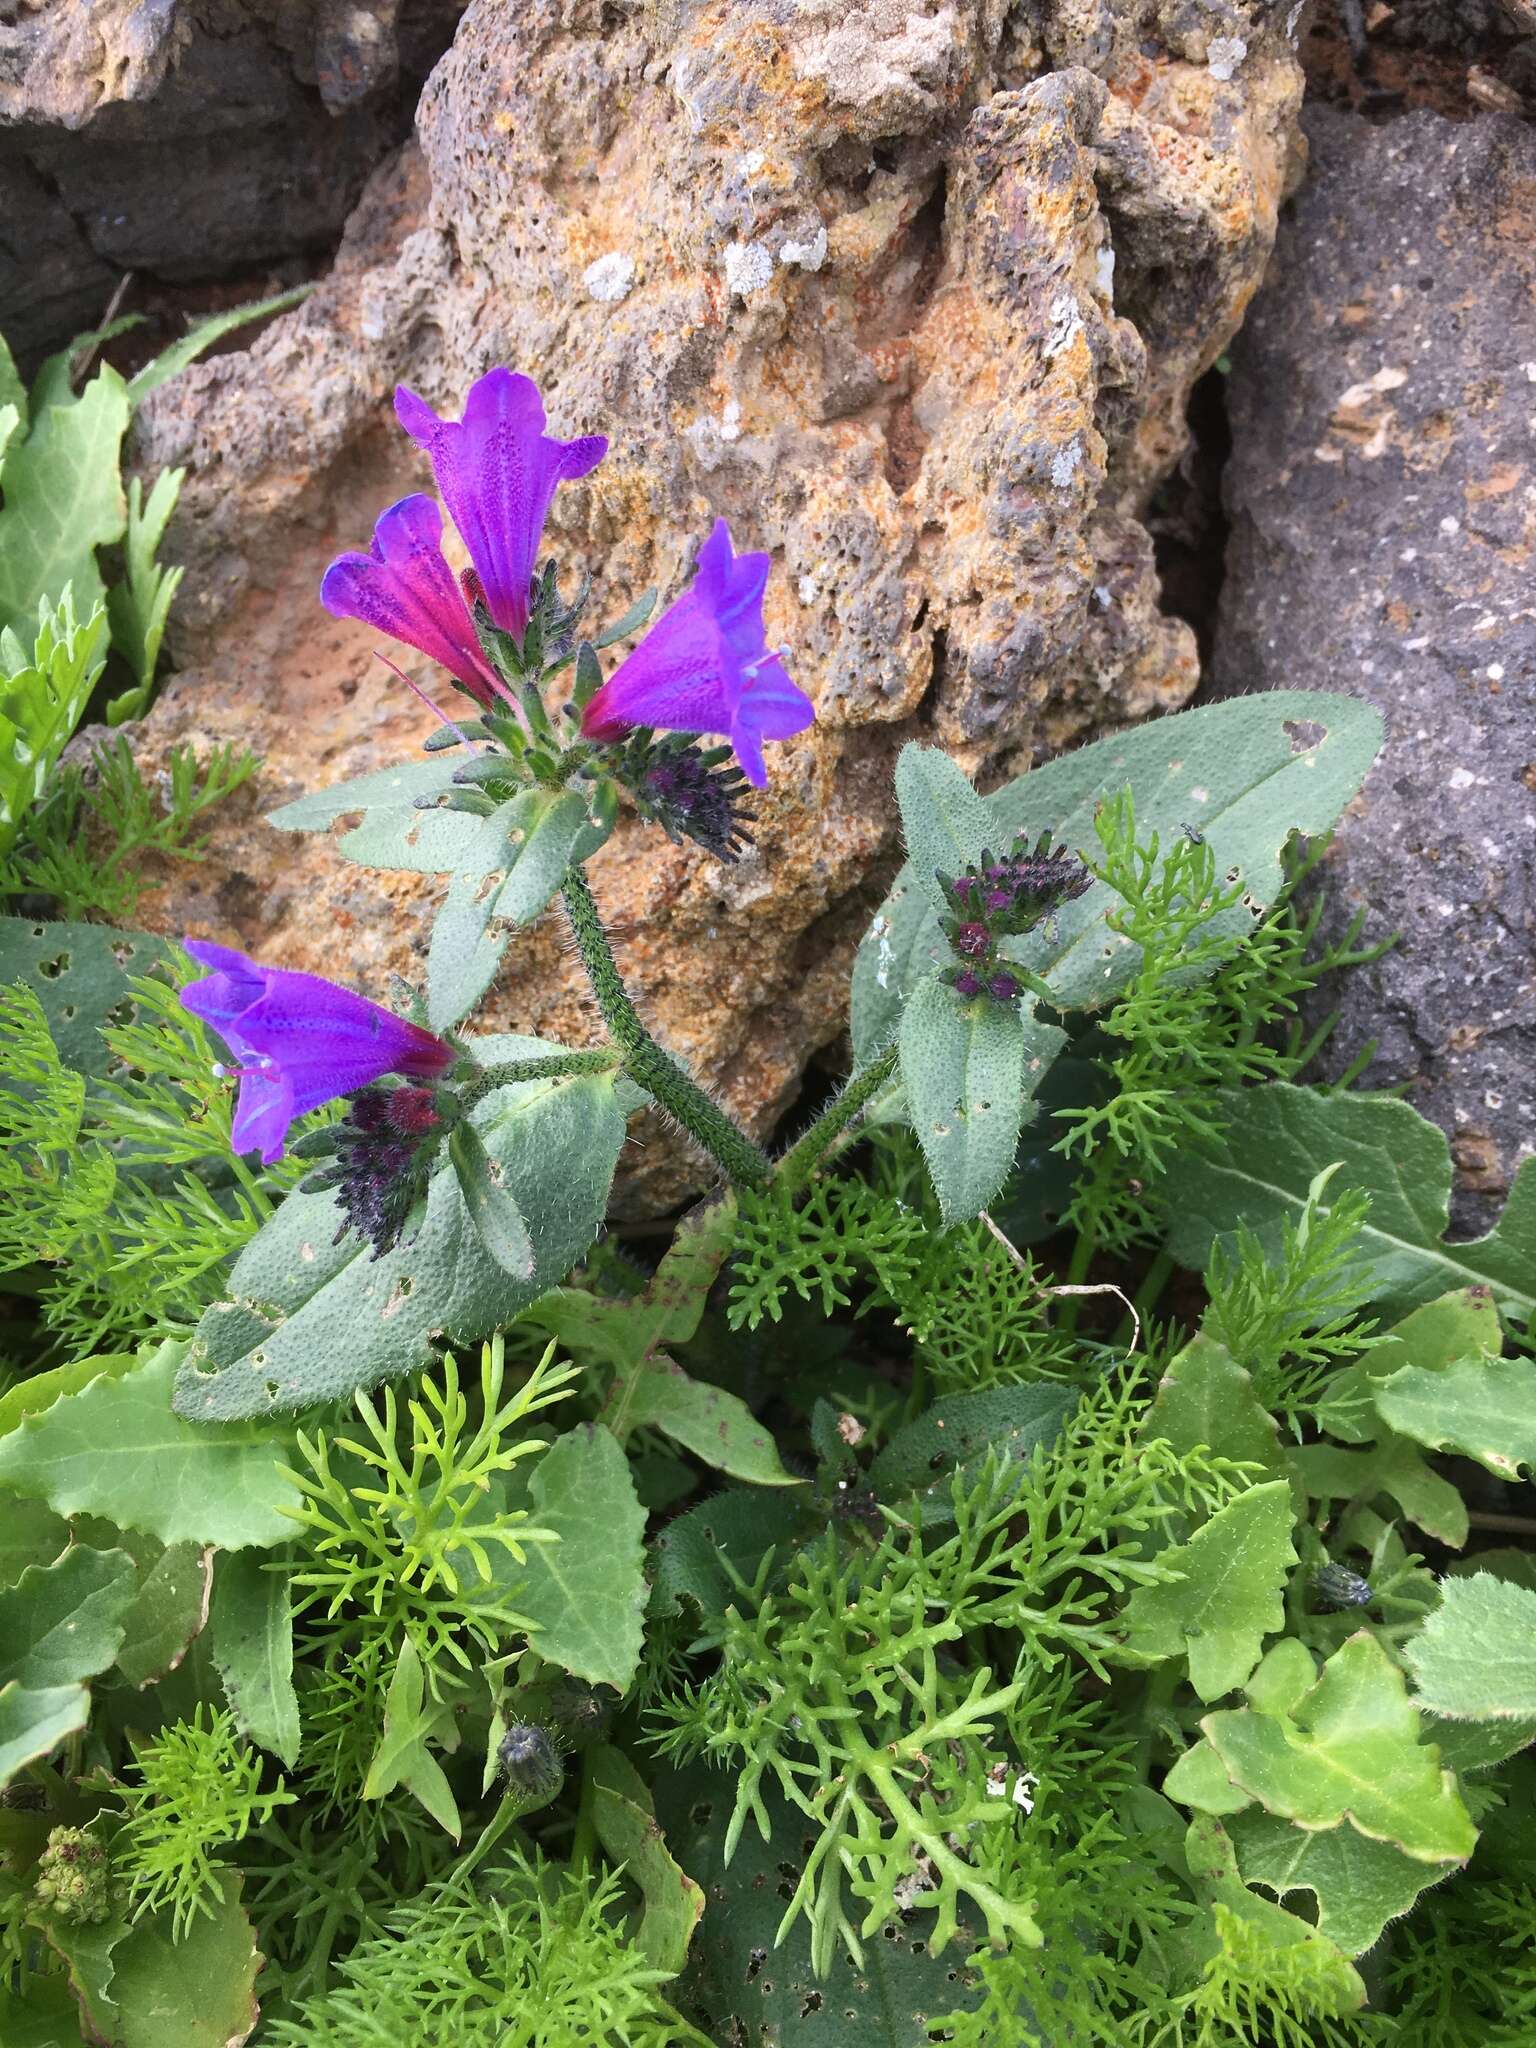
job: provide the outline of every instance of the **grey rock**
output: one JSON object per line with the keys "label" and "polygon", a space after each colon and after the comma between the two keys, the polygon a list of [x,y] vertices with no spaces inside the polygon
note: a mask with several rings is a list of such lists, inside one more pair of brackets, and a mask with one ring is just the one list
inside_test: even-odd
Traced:
{"label": "grey rock", "polygon": [[464,0],[459,0],[206,0],[69,0],[0,30],[0,326],[18,356],[29,359],[98,320],[125,269],[171,284],[212,279],[333,248],[370,172],[410,132],[411,90],[452,35]]}
{"label": "grey rock", "polygon": [[1456,1221],[1480,1229],[1494,1217],[1520,1158],[1536,1149],[1536,247],[1536,130],[1504,115],[1455,125],[1423,110],[1381,128],[1328,108],[1309,109],[1313,172],[1281,229],[1269,279],[1234,350],[1230,394],[1234,448],[1225,483],[1232,530],[1214,664],[1217,693],[1287,686],[1340,689],[1371,699],[1387,720],[1387,747],[1337,838],[1326,878],[1335,923],[1365,905],[1371,934],[1401,933],[1397,948],[1340,980],[1340,1022],[1327,1057],[1336,1072],[1375,1036],[1368,1086],[1407,1085],[1412,1103],[1448,1131],[1457,1168]]}

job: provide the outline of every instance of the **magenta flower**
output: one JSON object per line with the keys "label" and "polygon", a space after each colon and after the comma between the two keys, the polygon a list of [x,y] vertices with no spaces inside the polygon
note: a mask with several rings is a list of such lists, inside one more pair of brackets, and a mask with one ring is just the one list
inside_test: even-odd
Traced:
{"label": "magenta flower", "polygon": [[256,1148],[267,1165],[281,1157],[289,1123],[323,1103],[375,1083],[388,1072],[430,1079],[442,1075],[456,1058],[452,1049],[431,1033],[340,986],[303,972],[264,968],[236,950],[188,938],[184,949],[212,973],[181,990],[182,1006],[211,1026],[232,1050],[241,1064],[214,1070],[241,1080],[231,1138],[237,1154]]}
{"label": "magenta flower", "polygon": [[530,591],[546,517],[559,483],[584,477],[602,460],[608,445],[604,436],[584,436],[566,443],[545,435],[545,411],[537,388],[530,378],[498,367],[479,378],[468,393],[462,422],[444,421],[416,393],[403,386],[396,391],[396,413],[405,430],[428,452],[442,499],[471,556],[492,621],[521,640],[529,620]]}
{"label": "magenta flower", "polygon": [[763,741],[787,739],[810,725],[815,715],[813,702],[786,676],[778,651],[767,649],[761,604],[771,559],[765,552],[735,556],[726,520],[719,519],[699,552],[696,578],[586,704],[582,719],[583,736],[603,743],[637,726],[687,733],[727,735],[749,781],[758,788],[766,787]]}
{"label": "magenta flower", "polygon": [[378,518],[370,553],[349,552],[338,557],[327,570],[321,584],[321,601],[333,616],[358,618],[440,662],[481,705],[491,705],[502,692],[481,651],[464,594],[441,549],[442,515],[435,499],[417,492],[394,503]]}

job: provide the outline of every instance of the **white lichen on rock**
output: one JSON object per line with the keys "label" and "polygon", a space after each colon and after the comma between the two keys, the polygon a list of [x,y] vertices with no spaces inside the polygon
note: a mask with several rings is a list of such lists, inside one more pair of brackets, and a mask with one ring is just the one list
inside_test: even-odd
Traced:
{"label": "white lichen on rock", "polygon": [[1247,54],[1247,43],[1239,37],[1214,37],[1207,46],[1207,64],[1212,76],[1221,81],[1231,81]]}
{"label": "white lichen on rock", "polygon": [[589,295],[595,301],[609,303],[623,301],[635,283],[636,267],[633,258],[621,252],[615,251],[593,260],[583,272],[583,280]]}
{"label": "white lichen on rock", "polygon": [[822,267],[828,253],[828,233],[823,223],[809,240],[788,239],[780,246],[779,259],[781,264],[800,268],[810,272],[818,272]]}
{"label": "white lichen on rock", "polygon": [[774,273],[774,258],[767,246],[760,242],[732,242],[727,247],[724,258],[724,271],[727,287],[734,294],[745,296],[762,289],[769,283]]}

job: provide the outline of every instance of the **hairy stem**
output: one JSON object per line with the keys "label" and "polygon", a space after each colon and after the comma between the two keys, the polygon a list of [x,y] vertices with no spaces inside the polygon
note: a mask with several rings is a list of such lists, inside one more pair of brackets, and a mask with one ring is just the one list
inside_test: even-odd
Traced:
{"label": "hairy stem", "polygon": [[467,1112],[496,1089],[513,1083],[613,1071],[621,1062],[619,1055],[611,1050],[598,1049],[586,1051],[575,1050],[482,1068],[457,1094],[461,1108]]}
{"label": "hairy stem", "polygon": [[894,1044],[847,1081],[829,1106],[781,1159],[775,1169],[775,1178],[790,1192],[797,1192],[808,1180],[832,1146],[894,1073],[898,1055]]}
{"label": "hairy stem", "polygon": [[592,892],[580,867],[571,867],[562,885],[562,900],[599,1009],[618,1048],[625,1071],[684,1128],[715,1161],[732,1184],[754,1188],[765,1186],[771,1172],[767,1157],[681,1069],[647,1033],[627,993],[602,926]]}

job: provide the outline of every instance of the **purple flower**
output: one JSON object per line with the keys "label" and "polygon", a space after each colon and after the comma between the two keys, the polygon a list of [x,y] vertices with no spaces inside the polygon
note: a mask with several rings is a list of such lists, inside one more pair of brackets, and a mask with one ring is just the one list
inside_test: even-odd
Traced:
{"label": "purple flower", "polygon": [[356,617],[438,661],[483,705],[493,704],[500,689],[482,653],[463,592],[441,549],[442,514],[434,498],[417,492],[398,501],[379,516],[370,553],[350,552],[339,556],[326,571],[321,587],[322,604],[336,617]]}
{"label": "purple flower", "polygon": [[762,741],[786,739],[810,726],[815,714],[811,700],[787,678],[776,650],[767,650],[761,600],[771,562],[767,553],[734,555],[727,523],[720,518],[699,552],[696,578],[590,700],[581,718],[583,735],[600,742],[616,739],[633,727],[657,728],[688,734],[722,734],[728,736],[748,780],[759,789],[767,785]]}
{"label": "purple flower", "polygon": [[443,420],[414,392],[403,386],[396,391],[396,413],[403,427],[429,454],[441,497],[472,558],[492,621],[521,640],[528,624],[530,591],[546,515],[560,482],[585,477],[602,460],[608,445],[604,436],[585,436],[565,443],[544,434],[545,413],[538,389],[530,378],[498,367],[479,378],[468,393],[462,422]]}
{"label": "purple flower", "polygon": [[182,1006],[211,1026],[233,1051],[241,1064],[215,1071],[237,1075],[241,1082],[231,1139],[237,1154],[256,1147],[267,1165],[281,1157],[289,1123],[323,1103],[372,1084],[391,1071],[424,1079],[442,1075],[455,1059],[452,1049],[432,1034],[352,992],[319,977],[300,972],[263,968],[235,949],[188,938],[184,949],[212,973],[181,990]]}

